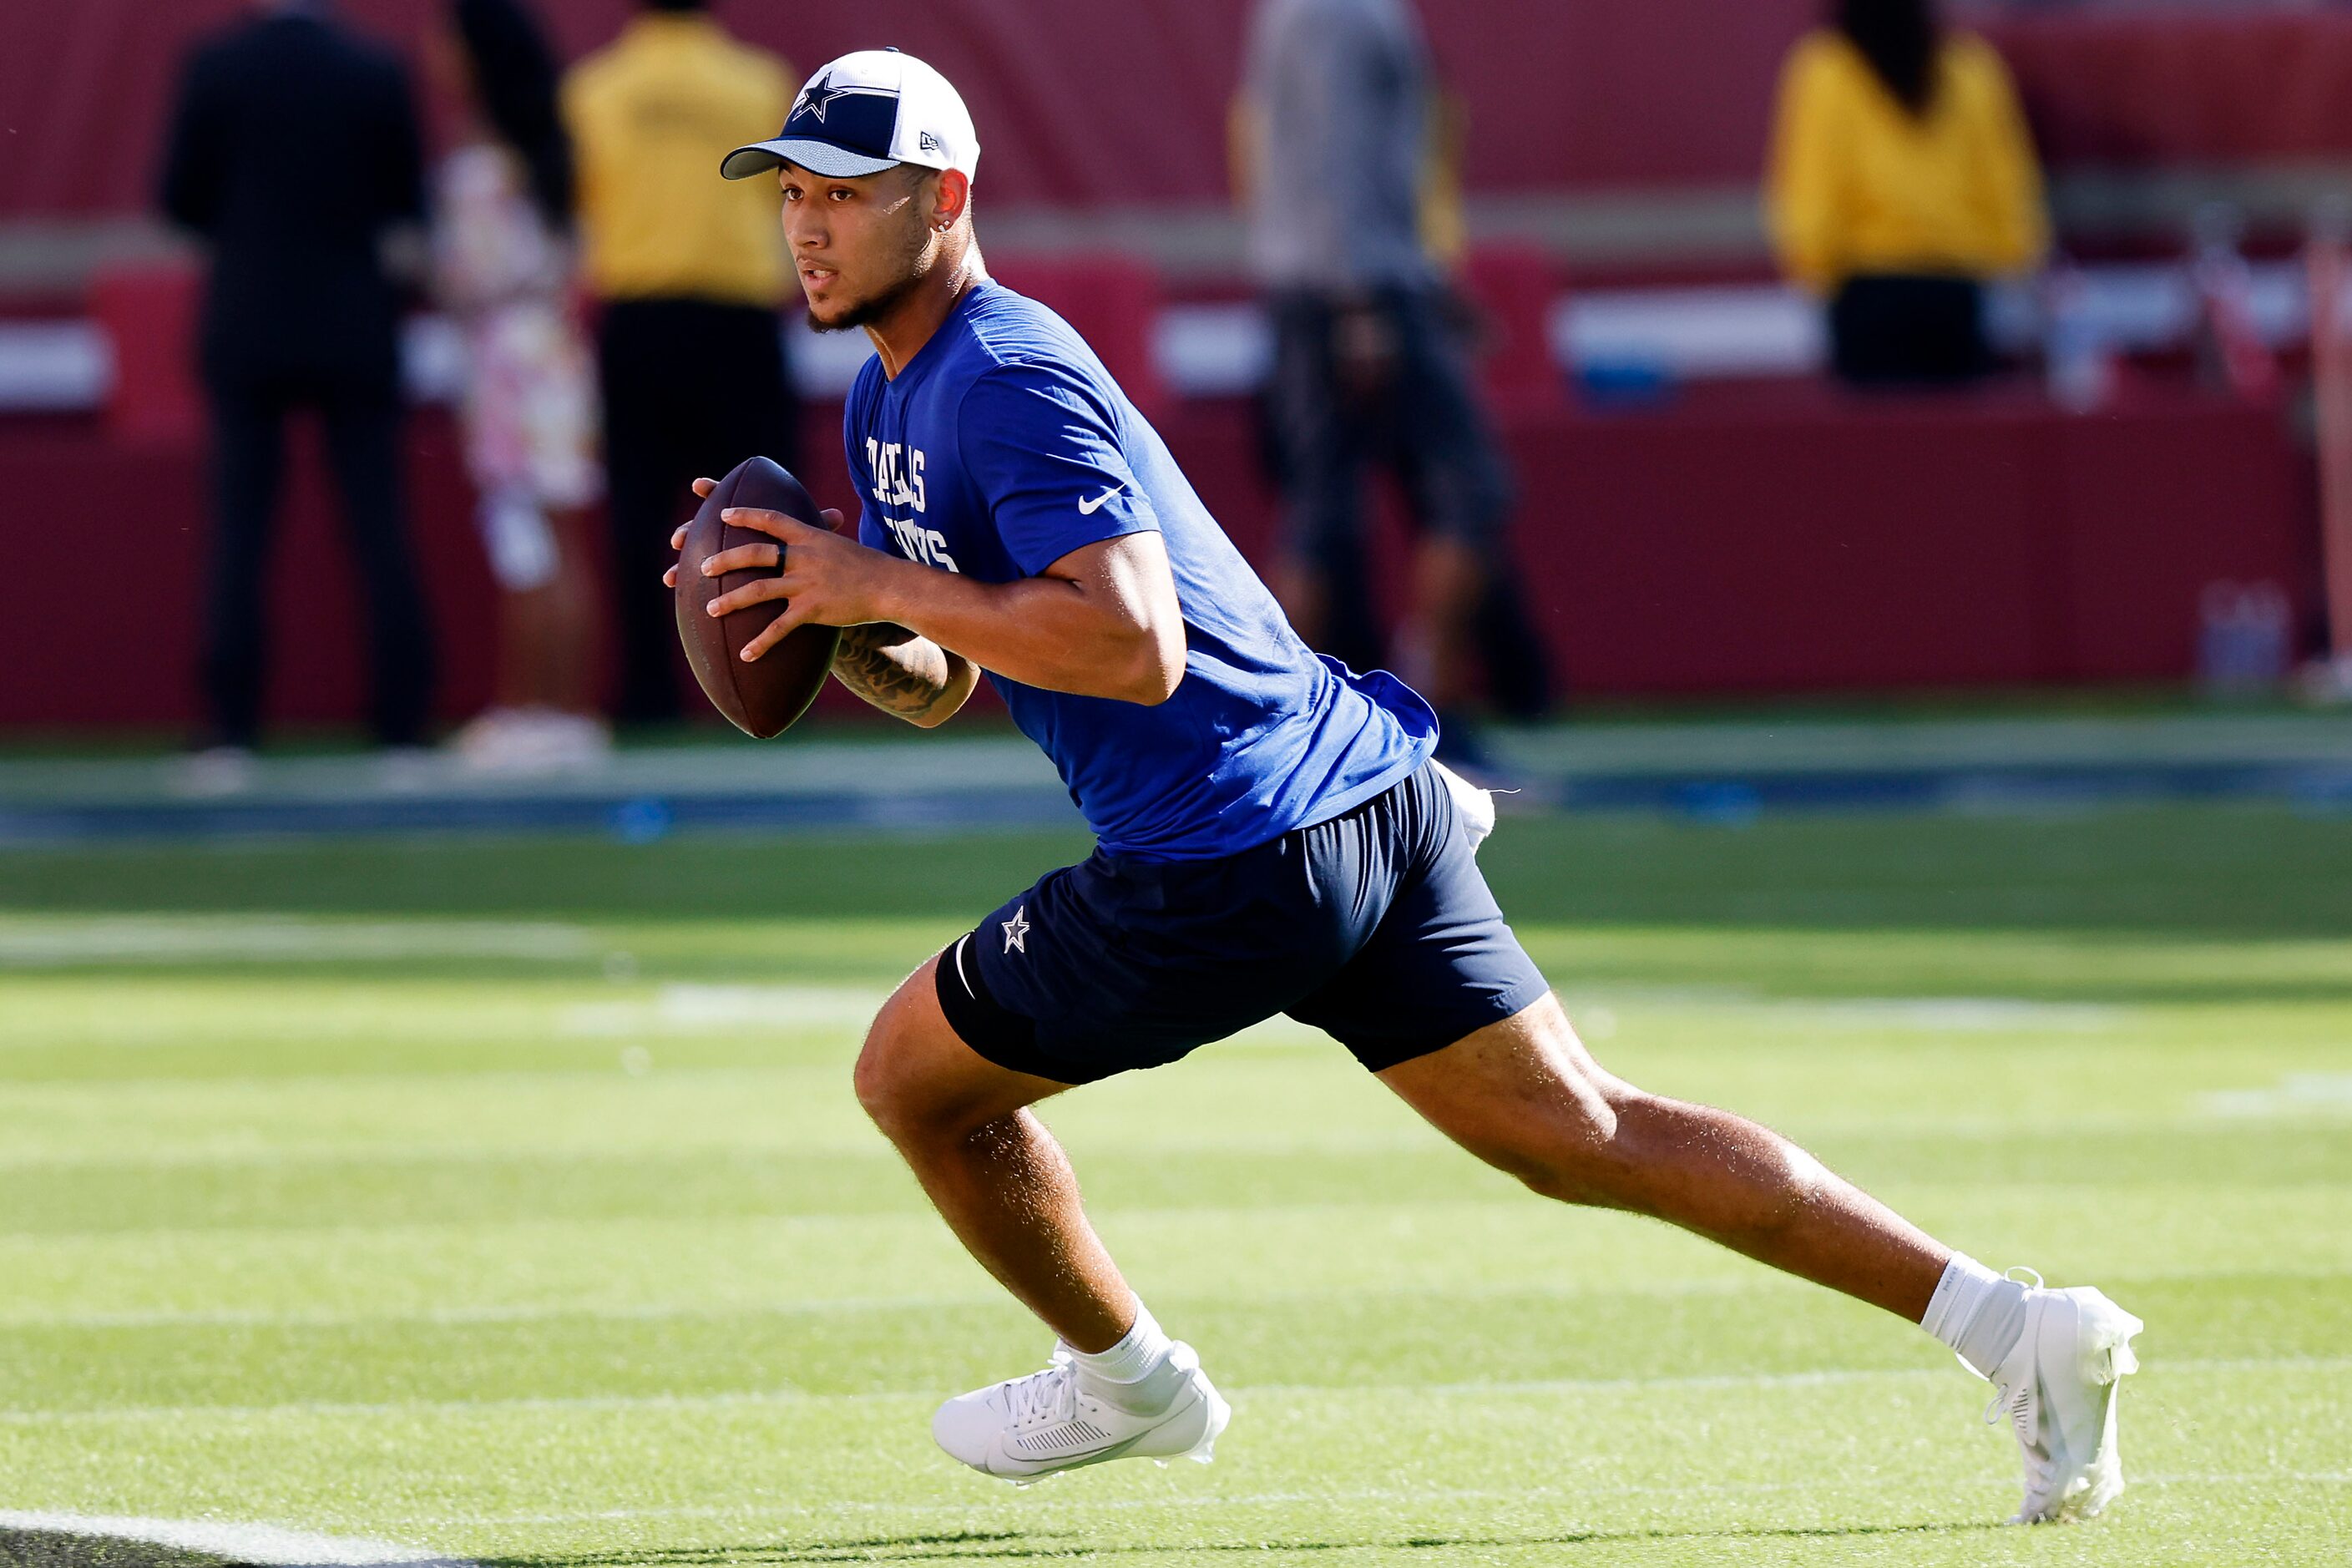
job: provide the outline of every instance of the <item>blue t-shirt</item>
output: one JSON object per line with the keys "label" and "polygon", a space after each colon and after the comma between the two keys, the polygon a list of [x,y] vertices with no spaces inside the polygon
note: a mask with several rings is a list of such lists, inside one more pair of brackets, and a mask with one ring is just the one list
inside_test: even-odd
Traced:
{"label": "blue t-shirt", "polygon": [[1158,706],[1051,691],[989,674],[1020,729],[1046,752],[1105,850],[1168,860],[1227,856],[1339,815],[1411,774],[1435,747],[1436,716],[1420,697],[1384,671],[1360,678],[1305,647],[1269,593],[1195,495],[1161,440],[1075,331],[1047,308],[992,282],[971,286],[936,333],[892,380],[869,360],[846,401],[845,437],[850,472],[862,495],[861,541],[931,567],[996,584],[1039,574],[1066,553],[1104,540],[1155,529],[1162,534],[1186,627],[1186,669],[1171,698]]}

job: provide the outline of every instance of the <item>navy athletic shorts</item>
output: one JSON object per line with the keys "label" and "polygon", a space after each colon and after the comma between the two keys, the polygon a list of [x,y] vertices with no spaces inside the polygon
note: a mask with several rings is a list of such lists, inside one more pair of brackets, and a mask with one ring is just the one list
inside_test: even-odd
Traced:
{"label": "navy athletic shorts", "polygon": [[1430,764],[1343,816],[1224,858],[1165,862],[1097,852],[1081,865],[1053,871],[940,955],[935,984],[946,1017],[967,1045],[997,1066],[1072,1085],[1164,1064],[1278,1013],[1328,1032],[1374,1071],[1444,1047],[1541,999],[1549,987],[1507,926],[1477,867],[1460,812],[1434,767]]}

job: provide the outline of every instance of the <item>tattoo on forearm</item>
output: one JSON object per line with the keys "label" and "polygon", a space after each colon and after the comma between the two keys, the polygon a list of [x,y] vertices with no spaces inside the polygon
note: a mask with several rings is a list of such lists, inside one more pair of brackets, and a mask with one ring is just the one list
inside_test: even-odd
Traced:
{"label": "tattoo on forearm", "polygon": [[907,720],[919,720],[928,715],[950,693],[954,674],[945,650],[904,628],[891,624],[871,624],[845,628],[837,647],[832,670],[845,687],[871,705]]}

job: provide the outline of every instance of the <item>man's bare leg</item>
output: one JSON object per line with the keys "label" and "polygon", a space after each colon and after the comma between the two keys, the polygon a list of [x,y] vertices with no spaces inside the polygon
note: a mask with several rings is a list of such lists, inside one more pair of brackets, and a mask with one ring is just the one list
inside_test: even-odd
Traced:
{"label": "man's bare leg", "polygon": [[932,1436],[951,1457],[983,1473],[1019,1481],[1119,1457],[1208,1458],[1231,1414],[1189,1347],[1169,1338],[1132,1293],[1086,1218],[1069,1162],[1028,1107],[1067,1086],[990,1064],[963,1043],[939,1008],[936,957],[902,985],[878,1015],[857,1066],[856,1085],[861,1102],[907,1160],[935,1206],[975,1258],[1061,1338],[1069,1352],[1045,1370],[952,1397],[934,1414]]}
{"label": "man's bare leg", "polygon": [[1628,1210],[1664,1219],[1783,1270],[1871,1303],[1921,1325],[1989,1380],[2023,1455],[2027,1489],[2014,1522],[2090,1518],[2125,1489],[2114,1421],[2116,1384],[2137,1366],[2129,1343],[2143,1325],[2095,1289],[2028,1289],[1947,1248],[1775,1132],[1727,1112],[1644,1093],[1599,1068],[1578,1040],[1556,998],[1548,995],[1515,1016],[1379,1075],[1405,1100],[1458,1143],[1544,1194],[1569,1202]]}
{"label": "man's bare leg", "polygon": [[[1644,1093],[1601,1069],[1577,1039],[1556,999],[1549,997],[1443,1050],[1386,1069],[1381,1079],[1450,1138],[1549,1197],[1654,1215],[1776,1267],[1918,1321],[1951,1252],[1776,1133],[1727,1112]],[[904,1156],[936,1207],[976,1259],[1076,1350],[1097,1352],[1116,1343],[1136,1319],[1136,1299],[1086,1217],[1067,1156],[1028,1108],[1066,1086],[992,1065],[963,1045],[938,1008],[931,961],[898,989],[878,1016],[856,1068],[859,1100]]]}
{"label": "man's bare leg", "polygon": [[905,1158],[934,1205],[974,1258],[1074,1350],[1097,1353],[1116,1345],[1138,1319],[1138,1301],[1084,1215],[1076,1177],[1061,1147],[1028,1108],[1068,1086],[1001,1068],[978,1056],[958,1037],[939,1007],[932,959],[898,988],[877,1016],[856,1067],[856,1084],[861,1104]]}
{"label": "man's bare leg", "polygon": [[1863,1300],[1917,1323],[1926,1312],[1952,1252],[1772,1131],[1727,1112],[1644,1093],[1600,1068],[1578,1040],[1556,998],[1549,997],[1450,1047],[1382,1071],[1381,1079],[1442,1132],[1538,1192],[1567,1202],[1633,1211],[1669,1221],[1776,1268]]}

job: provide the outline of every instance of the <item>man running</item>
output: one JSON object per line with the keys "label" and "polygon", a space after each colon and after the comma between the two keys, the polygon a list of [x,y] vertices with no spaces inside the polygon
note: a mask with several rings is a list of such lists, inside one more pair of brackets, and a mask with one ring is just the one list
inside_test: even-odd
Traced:
{"label": "man running", "polygon": [[1171,1341],[1130,1289],[1087,1221],[1069,1162],[1029,1107],[1072,1086],[1165,1063],[1279,1012],[1328,1032],[1414,1110],[1465,1148],[1549,1197],[1648,1214],[1919,1323],[1988,1379],[2026,1458],[2021,1522],[2091,1516],[2122,1489],[2114,1410],[2139,1322],[2094,1289],[2048,1289],[2011,1279],[1945,1247],[1773,1132],[1726,1112],[1644,1093],[1598,1067],[1500,914],[1472,856],[1492,806],[1430,761],[1437,725],[1428,704],[1389,675],[1358,676],[1309,652],[1191,489],[1160,439],[1059,317],[987,279],[971,221],[977,138],[961,99],[935,69],[889,49],[845,55],[810,79],[778,137],[730,153],[726,176],[776,173],[787,241],[814,326],[865,329],[876,350],[847,399],[844,440],[862,505],[856,538],[773,513],[737,508],[729,521],[775,537],[671,570],[783,569],[711,605],[714,615],[779,597],[790,605],[743,653],[754,659],[799,624],[845,627],[833,671],[864,700],[925,728],[946,721],[986,674],[1023,730],[1051,755],[1099,842],[1084,864],[1051,872],[919,969],[881,1008],[856,1067],[856,1093],[970,1252],[1060,1338],[1046,1369],[948,1400],[932,1428],[949,1454],[983,1473],[1020,1481],[1117,1458],[1208,1456],[1230,1413],[1190,1346]]}

